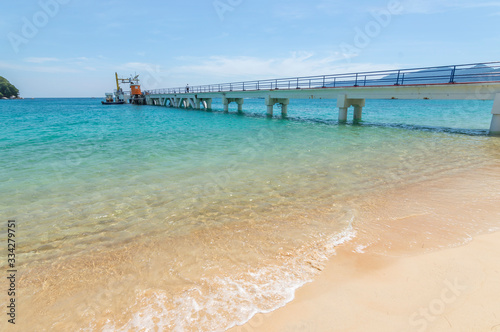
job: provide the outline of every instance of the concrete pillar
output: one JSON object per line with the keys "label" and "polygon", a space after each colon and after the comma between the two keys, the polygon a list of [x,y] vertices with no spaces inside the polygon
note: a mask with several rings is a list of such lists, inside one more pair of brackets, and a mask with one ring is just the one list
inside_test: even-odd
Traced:
{"label": "concrete pillar", "polygon": [[287,107],[288,105],[286,104],[282,104],[282,111],[281,109],[282,116],[283,118],[287,117]]}
{"label": "concrete pillar", "polygon": [[489,134],[493,136],[500,136],[500,114],[492,114],[492,118],[490,126]]}
{"label": "concrete pillar", "polygon": [[346,122],[347,120],[347,107],[339,107],[339,112],[338,121],[341,122]]}
{"label": "concrete pillar", "polygon": [[237,109],[240,114],[243,110],[243,98],[239,98],[236,100],[238,107],[238,109]]}
{"label": "concrete pillar", "polygon": [[211,99],[206,99],[206,106],[207,104],[206,108],[207,112],[208,110],[212,110],[212,99],[210,98]]}
{"label": "concrete pillar", "polygon": [[267,105],[267,115],[268,117],[272,117],[273,115],[273,105]]}
{"label": "concrete pillar", "polygon": [[353,120],[356,121],[360,121],[362,117],[362,106],[356,105],[354,105],[354,111]]}
{"label": "concrete pillar", "polygon": [[353,118],[355,122],[361,120],[362,114],[362,109],[365,105],[365,99],[359,98],[348,98],[346,94],[342,94],[337,97],[337,106],[339,109],[339,122],[347,122],[347,111],[350,106],[354,106],[354,114]]}
{"label": "concrete pillar", "polygon": [[346,122],[347,120],[347,111],[350,105],[348,101],[347,96],[344,94],[342,94],[337,97],[337,106],[339,109],[338,121],[341,122]]}
{"label": "concrete pillar", "polygon": [[273,114],[273,110],[274,104],[278,103],[282,105],[282,116],[286,118],[287,112],[287,106],[289,103],[289,99],[287,98],[272,98],[268,95],[265,100],[265,103],[267,107],[267,116],[272,118]]}
{"label": "concrete pillar", "polygon": [[489,134],[495,136],[500,136],[500,94],[496,94],[495,97],[493,106],[492,111],[492,119],[491,121]]}
{"label": "concrete pillar", "polygon": [[287,112],[289,101],[289,99],[287,98],[278,98],[274,99],[274,102],[279,103],[280,103],[282,107],[281,110],[281,114],[283,118],[286,118],[287,116]]}
{"label": "concrete pillar", "polygon": [[195,109],[199,110],[201,109],[200,104],[201,104],[201,100],[197,98],[195,100]]}
{"label": "concrete pillar", "polygon": [[225,97],[223,97],[222,100],[223,105],[224,109],[224,112],[228,112],[229,110],[229,100]]}

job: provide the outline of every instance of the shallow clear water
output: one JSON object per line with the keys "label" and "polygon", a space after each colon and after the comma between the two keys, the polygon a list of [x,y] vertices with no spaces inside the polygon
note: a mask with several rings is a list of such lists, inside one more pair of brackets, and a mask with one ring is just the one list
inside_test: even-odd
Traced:
{"label": "shallow clear water", "polygon": [[[2,172],[0,176],[0,208],[3,218],[18,221],[20,285],[26,290],[23,299],[34,319],[23,322],[47,331],[86,328],[100,330],[160,329],[169,330],[221,330],[247,319],[256,312],[270,311],[290,300],[295,289],[314,276],[338,244],[356,236],[351,224],[356,221],[356,201],[398,185],[416,182],[499,161],[500,140],[486,136],[493,102],[473,101],[367,101],[360,124],[338,125],[334,100],[293,100],[289,106],[288,119],[266,118],[264,100],[245,100],[244,114],[223,113],[221,101],[214,101],[212,112],[129,105],[103,106],[96,99],[40,99],[0,102]],[[68,305],[77,309],[68,313]]]}

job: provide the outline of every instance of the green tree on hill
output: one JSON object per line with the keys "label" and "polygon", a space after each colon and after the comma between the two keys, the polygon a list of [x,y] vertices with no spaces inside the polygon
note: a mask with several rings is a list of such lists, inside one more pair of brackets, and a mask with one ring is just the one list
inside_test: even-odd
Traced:
{"label": "green tree on hill", "polygon": [[5,78],[0,76],[0,98],[5,97],[9,98],[12,96],[18,97],[19,95],[19,90],[6,79]]}

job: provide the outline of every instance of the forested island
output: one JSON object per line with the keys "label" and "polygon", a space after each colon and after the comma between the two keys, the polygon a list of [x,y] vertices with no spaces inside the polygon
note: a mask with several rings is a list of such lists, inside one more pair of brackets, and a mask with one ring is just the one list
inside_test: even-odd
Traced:
{"label": "forested island", "polygon": [[15,98],[19,98],[19,90],[6,79],[4,77],[0,76],[0,99],[9,99],[13,97]]}

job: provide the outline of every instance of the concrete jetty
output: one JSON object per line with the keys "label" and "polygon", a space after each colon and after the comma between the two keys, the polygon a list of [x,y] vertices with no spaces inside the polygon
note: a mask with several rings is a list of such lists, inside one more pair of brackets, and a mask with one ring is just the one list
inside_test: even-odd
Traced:
{"label": "concrete jetty", "polygon": [[490,135],[500,135],[500,62],[489,63],[473,64],[371,72],[262,80],[197,86],[192,87],[161,89],[146,91],[146,103],[151,105],[211,110],[213,98],[221,98],[225,112],[229,110],[229,104],[235,102],[238,106],[238,111],[243,112],[244,98],[259,98],[264,100],[268,116],[273,117],[274,105],[281,104],[281,116],[286,117],[290,99],[329,99],[336,100],[339,122],[347,121],[349,108],[353,107],[353,120],[362,120],[362,112],[367,100],[374,99],[407,99],[494,100],[490,129]]}

